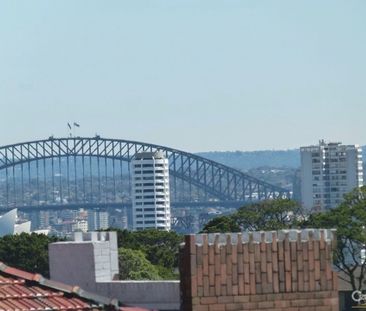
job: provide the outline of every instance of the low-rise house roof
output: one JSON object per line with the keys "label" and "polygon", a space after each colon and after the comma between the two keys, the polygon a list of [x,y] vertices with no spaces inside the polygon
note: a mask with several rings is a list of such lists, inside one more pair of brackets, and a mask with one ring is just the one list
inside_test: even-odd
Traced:
{"label": "low-rise house roof", "polygon": [[91,310],[95,311],[99,310],[122,311],[149,311],[146,309],[135,307],[125,306],[116,300],[98,295],[84,290],[77,286],[71,286],[44,278],[42,275],[30,273],[16,268],[10,267],[0,261],[0,310],[9,311],[23,311],[30,310],[34,311],[51,310],[81,310],[86,311]]}

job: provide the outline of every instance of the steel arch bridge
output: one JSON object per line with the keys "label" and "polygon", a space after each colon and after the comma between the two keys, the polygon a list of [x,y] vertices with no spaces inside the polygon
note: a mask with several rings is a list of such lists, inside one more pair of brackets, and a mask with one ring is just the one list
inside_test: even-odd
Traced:
{"label": "steel arch bridge", "polygon": [[[254,201],[273,198],[290,197],[289,191],[257,179],[237,170],[203,157],[176,149],[154,144],[118,139],[107,139],[96,136],[91,138],[85,137],[56,138],[50,137],[44,140],[39,140],[9,145],[0,147],[0,184],[3,183],[1,208],[39,206],[77,204],[99,204],[108,203],[108,198],[101,199],[102,188],[109,184],[113,198],[109,199],[109,203],[116,203],[116,197],[119,186],[115,184],[117,174],[123,175],[123,162],[130,162],[137,152],[161,150],[169,160],[173,205],[186,206],[204,204],[211,205],[236,203],[241,204]],[[92,158],[97,160],[96,166],[98,173],[98,181],[93,184],[92,167]],[[26,194],[25,186],[27,182],[36,188],[32,194]],[[93,185],[99,195],[86,195],[87,189],[93,192]],[[100,164],[104,161],[105,167],[105,177],[100,171]],[[182,186],[186,194],[179,199],[179,192],[183,192]],[[67,199],[62,198],[62,194],[65,189],[68,195],[64,195]],[[108,178],[107,166],[112,167]],[[70,185],[71,179],[75,180],[74,186]],[[89,166],[90,172],[86,172],[86,166]],[[45,193],[41,196],[41,187]],[[63,164],[66,168],[61,173]],[[78,196],[79,191],[85,194]],[[125,202],[129,202],[125,195]],[[197,193],[201,193],[199,199]]]}

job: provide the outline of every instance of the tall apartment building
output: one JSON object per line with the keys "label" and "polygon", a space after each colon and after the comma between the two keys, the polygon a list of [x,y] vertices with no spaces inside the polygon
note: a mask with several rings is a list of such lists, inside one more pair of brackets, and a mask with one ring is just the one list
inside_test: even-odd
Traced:
{"label": "tall apartment building", "polygon": [[105,211],[93,210],[89,210],[87,213],[87,219],[88,231],[92,231],[108,229],[109,227],[109,213]]}
{"label": "tall apartment building", "polygon": [[301,194],[303,207],[309,210],[319,211],[337,207],[342,201],[344,195],[354,189],[363,185],[362,150],[358,145],[343,145],[340,143],[327,143],[322,139],[318,145],[303,147],[300,148],[301,158]]}
{"label": "tall apartment building", "polygon": [[166,230],[170,230],[171,226],[170,200],[169,183],[169,167],[168,160],[161,151],[155,152],[147,152],[137,153],[131,162],[132,182],[132,214],[133,230],[140,230],[152,228]]}

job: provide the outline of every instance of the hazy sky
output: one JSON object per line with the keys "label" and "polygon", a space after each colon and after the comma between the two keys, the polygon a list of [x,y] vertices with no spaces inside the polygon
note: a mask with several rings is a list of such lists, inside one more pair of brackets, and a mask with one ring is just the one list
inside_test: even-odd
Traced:
{"label": "hazy sky", "polygon": [[93,1],[28,1],[0,0],[0,145],[54,136],[67,136],[67,122],[78,121],[81,125],[77,135],[94,136],[96,132],[105,137],[130,139],[161,144],[189,151],[282,149],[315,143],[321,138],[366,145],[366,1],[292,1],[169,0]]}

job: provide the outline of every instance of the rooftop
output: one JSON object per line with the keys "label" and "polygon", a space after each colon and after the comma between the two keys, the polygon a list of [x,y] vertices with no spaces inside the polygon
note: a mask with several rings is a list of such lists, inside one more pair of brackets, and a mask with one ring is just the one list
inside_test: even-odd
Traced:
{"label": "rooftop", "polygon": [[112,299],[88,292],[77,286],[72,286],[46,279],[42,275],[30,273],[22,270],[10,267],[0,261],[0,310],[12,311],[39,310],[92,310],[140,311],[147,311],[147,309],[125,306],[121,305],[116,299]]}

